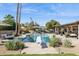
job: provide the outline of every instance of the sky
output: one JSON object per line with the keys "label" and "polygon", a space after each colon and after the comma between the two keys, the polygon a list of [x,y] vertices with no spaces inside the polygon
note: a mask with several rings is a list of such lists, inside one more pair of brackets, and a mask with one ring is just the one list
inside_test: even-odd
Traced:
{"label": "sky", "polygon": [[[43,26],[47,23],[45,22],[48,22],[53,19],[54,20],[58,21],[59,22],[61,23],[59,24],[65,24],[77,21],[79,20],[79,4],[77,3],[69,3],[71,4],[65,3],[22,3],[22,10],[21,14],[22,12],[21,17],[21,23],[24,23],[32,21],[30,20],[30,16],[31,17],[33,21],[34,21],[40,25]],[[14,16],[15,20],[16,18],[16,4],[14,3],[0,3],[0,19],[1,21],[4,20],[4,17],[9,14],[12,14],[10,15]]]}

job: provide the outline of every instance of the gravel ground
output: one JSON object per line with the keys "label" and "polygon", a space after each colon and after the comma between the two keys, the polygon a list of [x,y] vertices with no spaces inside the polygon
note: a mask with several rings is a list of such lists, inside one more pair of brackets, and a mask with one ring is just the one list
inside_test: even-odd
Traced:
{"label": "gravel ground", "polygon": [[[26,43],[25,44],[27,48],[24,48],[21,53],[25,53],[24,52],[28,54],[54,54],[58,53],[58,48],[49,47],[47,48],[43,48],[45,49],[41,48],[41,46],[39,44],[35,43],[28,42]],[[72,45],[75,47],[71,48],[60,47],[60,51],[66,53],[77,53],[75,54],[79,53],[79,39],[73,38],[67,38],[64,36],[56,35],[56,37],[61,38],[63,42],[65,39],[69,39],[72,43]],[[19,51],[10,51],[6,50],[5,46],[4,45],[0,45],[0,54],[19,54],[21,52]]]}
{"label": "gravel ground", "polygon": [[72,37],[68,38],[67,38],[64,36],[56,35],[56,37],[58,37],[62,39],[63,42],[65,39],[71,40],[70,41],[73,43],[71,44],[75,47],[70,48],[60,47],[60,50],[65,53],[77,53],[75,54],[79,53],[79,39],[75,38],[70,38]]}
{"label": "gravel ground", "polygon": [[26,46],[28,46],[28,48],[23,49],[22,54],[24,52],[28,54],[54,54],[58,53],[55,48],[51,47],[45,48],[40,48],[42,47],[38,44],[34,43],[25,43]]}

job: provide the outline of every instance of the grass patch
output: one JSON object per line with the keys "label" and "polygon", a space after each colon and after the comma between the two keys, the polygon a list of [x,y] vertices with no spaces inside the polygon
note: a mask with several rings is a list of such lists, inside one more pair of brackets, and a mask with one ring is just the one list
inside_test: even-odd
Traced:
{"label": "grass patch", "polygon": [[0,55],[1,56],[78,56],[76,54],[68,53],[66,54],[12,54]]}

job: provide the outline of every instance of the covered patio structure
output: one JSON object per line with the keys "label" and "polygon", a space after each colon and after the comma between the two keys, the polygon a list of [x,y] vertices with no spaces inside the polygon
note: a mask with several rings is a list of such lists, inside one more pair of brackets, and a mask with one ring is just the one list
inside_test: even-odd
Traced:
{"label": "covered patio structure", "polygon": [[2,35],[3,34],[13,34],[14,31],[12,29],[11,31],[9,27],[11,27],[11,25],[5,23],[0,21],[0,39]]}
{"label": "covered patio structure", "polygon": [[77,35],[77,36],[79,40],[79,21],[77,21],[72,23],[61,25],[61,30],[64,30],[64,33],[73,33]]}

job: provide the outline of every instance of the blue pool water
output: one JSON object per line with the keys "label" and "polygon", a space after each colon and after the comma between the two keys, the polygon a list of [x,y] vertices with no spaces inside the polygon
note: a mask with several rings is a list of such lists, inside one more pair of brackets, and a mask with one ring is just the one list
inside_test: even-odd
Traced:
{"label": "blue pool water", "polygon": [[42,40],[42,42],[46,42],[45,43],[49,42],[49,38],[48,35],[44,34],[35,34],[33,35],[32,36],[32,37],[34,41],[35,42],[38,36],[40,36]]}
{"label": "blue pool water", "polygon": [[47,35],[43,34],[32,34],[31,36],[27,36],[23,38],[17,38],[21,41],[26,42],[36,42],[37,37],[40,36],[42,40],[42,42],[48,43],[49,41],[49,37]]}

